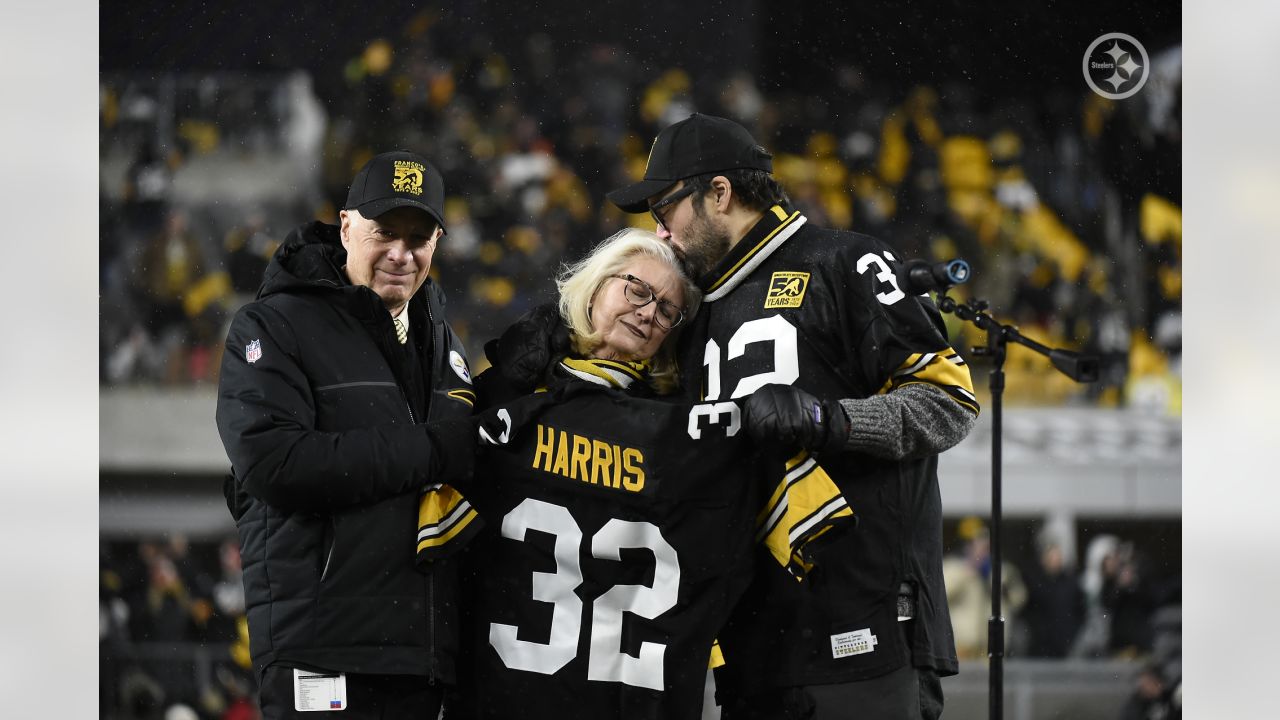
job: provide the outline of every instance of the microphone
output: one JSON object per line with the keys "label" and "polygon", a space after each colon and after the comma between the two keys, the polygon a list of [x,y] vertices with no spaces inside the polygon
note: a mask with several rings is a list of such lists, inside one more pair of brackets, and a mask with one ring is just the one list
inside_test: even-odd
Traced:
{"label": "microphone", "polygon": [[901,289],[909,294],[918,295],[933,291],[944,291],[953,286],[967,282],[970,275],[970,266],[965,260],[958,258],[949,261],[932,264],[924,260],[910,260],[901,265],[896,273]]}

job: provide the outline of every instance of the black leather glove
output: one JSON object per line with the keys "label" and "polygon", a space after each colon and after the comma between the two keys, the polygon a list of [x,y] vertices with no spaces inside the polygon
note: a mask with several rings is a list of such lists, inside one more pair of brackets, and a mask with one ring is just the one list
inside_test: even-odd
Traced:
{"label": "black leather glove", "polygon": [[848,418],[837,400],[822,400],[801,389],[788,385],[772,384],[761,387],[744,402],[744,424],[751,437],[758,442],[780,444],[788,448],[802,448],[816,452],[838,451],[843,448],[849,432]]}
{"label": "black leather glove", "polygon": [[467,417],[436,421],[422,426],[433,443],[435,464],[429,469],[428,482],[444,482],[461,489],[469,482],[473,473],[479,445],[477,431],[478,422],[476,415]]}
{"label": "black leather glove", "polygon": [[561,319],[557,305],[553,302],[539,306],[523,315],[498,338],[486,344],[485,353],[490,362],[516,391],[524,393],[536,389],[544,380],[554,364],[567,355],[571,348],[569,332]]}

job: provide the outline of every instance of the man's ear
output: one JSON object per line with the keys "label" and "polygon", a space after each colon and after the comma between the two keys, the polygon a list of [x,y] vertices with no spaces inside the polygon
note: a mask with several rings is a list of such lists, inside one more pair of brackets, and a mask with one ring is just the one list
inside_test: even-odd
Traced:
{"label": "man's ear", "polygon": [[733,198],[733,188],[731,183],[727,177],[719,175],[711,179],[710,188],[708,194],[718,212],[723,213],[727,213]]}
{"label": "man's ear", "polygon": [[339,211],[340,238],[344,248],[349,248],[349,227],[352,219],[348,210],[344,209]]}

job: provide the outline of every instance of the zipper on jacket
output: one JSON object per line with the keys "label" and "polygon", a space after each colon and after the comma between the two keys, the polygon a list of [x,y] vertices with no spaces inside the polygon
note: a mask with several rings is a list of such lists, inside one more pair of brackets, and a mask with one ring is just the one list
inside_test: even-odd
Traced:
{"label": "zipper on jacket", "polygon": [[[434,569],[427,574],[428,582],[428,618],[430,638],[429,642],[431,656],[429,662],[429,685],[435,686],[438,663],[436,644],[436,615],[434,599]],[[424,297],[426,310],[428,317],[428,330],[431,340],[431,346],[429,350],[430,358],[425,360],[429,363],[427,367],[431,371],[435,371],[435,364],[434,360],[439,349],[442,338],[436,338],[436,324],[432,308],[432,297]],[[429,419],[431,410],[432,383],[431,372],[424,373],[424,392],[426,403],[425,411]],[[420,362],[425,359],[420,358]]]}
{"label": "zipper on jacket", "polygon": [[334,525],[332,517],[329,517],[326,524],[329,531],[328,536],[328,549],[319,582],[323,583],[327,576],[327,572],[330,566],[334,549],[336,545],[336,528]]}
{"label": "zipper on jacket", "polygon": [[433,398],[432,385],[432,375],[437,368],[436,357],[447,358],[447,352],[443,347],[443,331],[437,338],[437,327],[432,309],[432,301],[431,297],[426,297],[426,310],[429,320],[428,329],[431,340],[431,345],[429,349],[428,358],[424,358],[428,372],[424,373],[425,393],[424,391],[426,405],[425,410],[426,418],[430,418],[430,413]]}

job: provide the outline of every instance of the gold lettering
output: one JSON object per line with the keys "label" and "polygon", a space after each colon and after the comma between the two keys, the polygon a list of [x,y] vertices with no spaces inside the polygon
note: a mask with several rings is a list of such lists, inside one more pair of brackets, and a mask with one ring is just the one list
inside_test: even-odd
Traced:
{"label": "gold lettering", "polygon": [[645,486],[644,455],[639,449],[621,446],[599,439],[581,436],[538,423],[536,442],[532,456],[532,467],[561,477],[610,488],[624,489],[630,492],[641,492]]}
{"label": "gold lettering", "polygon": [[590,482],[597,485],[597,477],[599,477],[599,483],[607,487],[610,486],[610,470],[612,463],[611,453],[609,444],[597,439],[592,439],[593,459]]}
{"label": "gold lettering", "polygon": [[544,471],[549,471],[553,450],[554,452],[554,430],[541,424],[537,424],[537,442],[532,463],[533,467],[542,469]]}
{"label": "gold lettering", "polygon": [[643,467],[639,464],[643,463],[643,454],[636,448],[626,448],[622,453],[624,469],[632,474],[622,478],[623,485],[628,491],[637,492],[643,490],[645,477]]}
{"label": "gold lettering", "polygon": [[563,476],[568,476],[569,469],[568,464],[568,443],[565,431],[561,430],[558,435],[559,440],[556,446],[556,450],[554,464],[550,472]]}
{"label": "gold lettering", "polygon": [[590,459],[591,445],[589,439],[573,434],[573,442],[570,478],[589,482],[590,478],[588,467]]}

